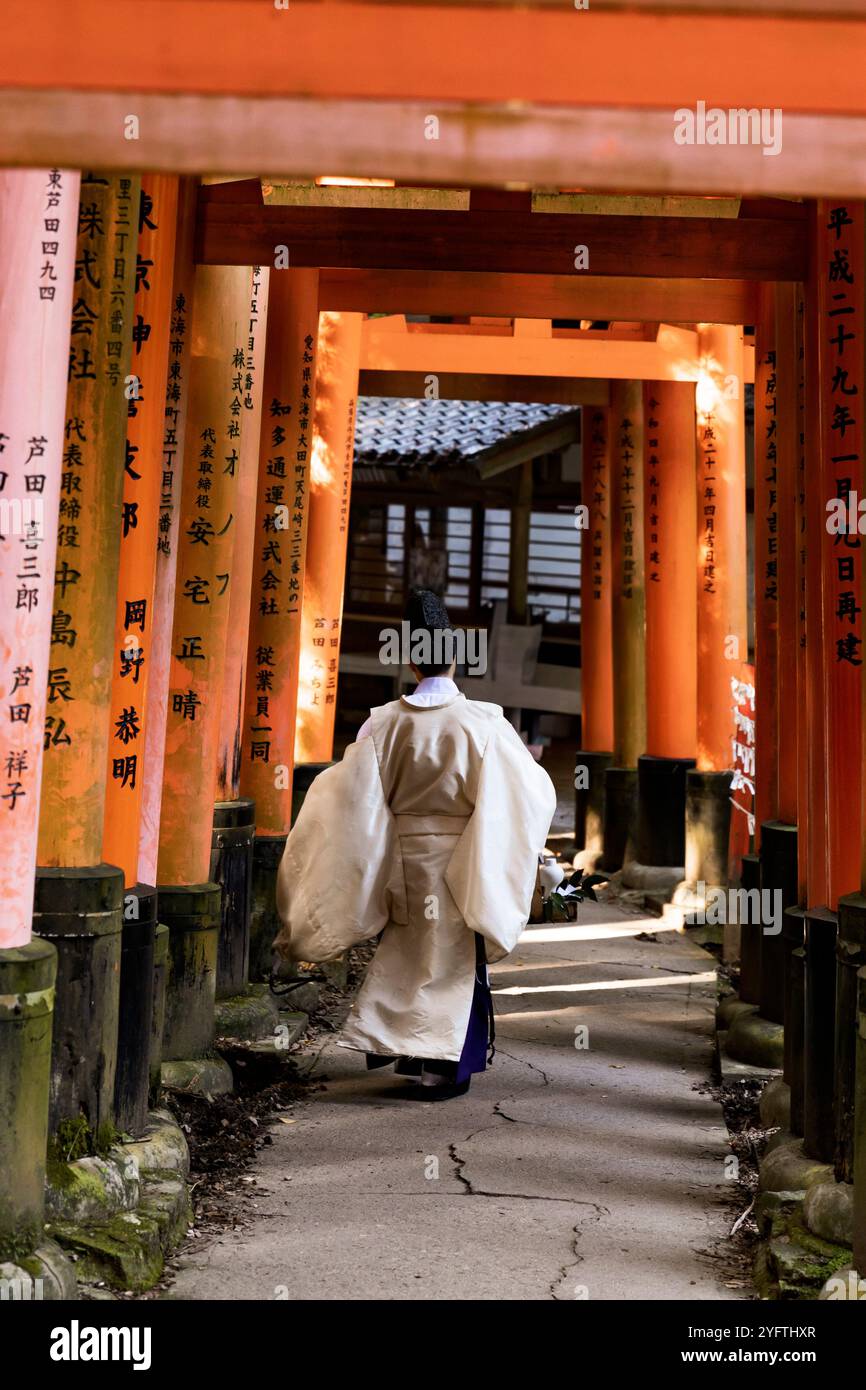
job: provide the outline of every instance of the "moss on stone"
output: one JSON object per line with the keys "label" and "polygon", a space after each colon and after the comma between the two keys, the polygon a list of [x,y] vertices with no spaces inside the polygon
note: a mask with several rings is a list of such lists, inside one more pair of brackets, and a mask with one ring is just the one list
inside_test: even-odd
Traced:
{"label": "moss on stone", "polygon": [[104,1207],[110,1204],[103,1184],[98,1175],[73,1163],[61,1163],[54,1159],[48,1159],[46,1175],[48,1185],[63,1195],[66,1204],[83,1199],[93,1200]]}
{"label": "moss on stone", "polygon": [[763,1267],[756,1261],[755,1276],[757,1284],[760,1275],[766,1288],[777,1287],[778,1294],[767,1293],[762,1296],[801,1300],[816,1299],[827,1279],[850,1262],[850,1250],[816,1236],[803,1225],[800,1206],[785,1215],[784,1229],[774,1234],[763,1247],[765,1253]]}
{"label": "moss on stone", "polygon": [[49,1227],[52,1238],[78,1256],[76,1270],[79,1280],[96,1282],[103,1280],[112,1287],[141,1292],[153,1286],[162,1274],[164,1261],[159,1226],[153,1218],[135,1213],[122,1213],[104,1223],[80,1226],[67,1222],[60,1222]]}
{"label": "moss on stone", "polygon": [[[120,1133],[112,1123],[102,1123],[95,1134],[82,1113],[76,1117],[62,1120],[48,1143],[48,1162],[52,1165],[67,1165],[81,1158],[95,1156],[105,1157],[121,1138]],[[61,1182],[52,1185],[62,1186]]]}
{"label": "moss on stone", "polygon": [[25,1260],[30,1256],[40,1237],[41,1233],[36,1224],[32,1223],[25,1226],[19,1225],[16,1229],[8,1230],[6,1234],[0,1237],[0,1263],[9,1263],[24,1267]]}

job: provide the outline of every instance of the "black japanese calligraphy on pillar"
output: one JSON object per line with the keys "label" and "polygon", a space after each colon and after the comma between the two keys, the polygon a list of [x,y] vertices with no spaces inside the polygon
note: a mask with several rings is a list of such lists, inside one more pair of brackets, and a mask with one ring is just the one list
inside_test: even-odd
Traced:
{"label": "black japanese calligraphy on pillar", "polygon": [[660,439],[660,412],[663,406],[651,393],[647,402],[646,431],[647,465],[647,491],[645,500],[648,544],[645,563],[647,580],[651,583],[660,583],[662,561],[660,521],[662,467]]}
{"label": "black japanese calligraphy on pillar", "polygon": [[609,542],[610,511],[607,427],[607,412],[594,410],[589,419],[589,447],[592,490],[589,499],[589,527],[591,538],[591,578],[590,597],[595,602],[601,602],[605,583],[605,564]]}
{"label": "black japanese calligraphy on pillar", "polygon": [[[821,357],[828,367],[822,374],[824,397],[820,403],[823,441],[834,496],[850,503],[852,492],[859,501],[862,479],[863,286],[859,279],[863,236],[862,209],[844,204],[830,207],[824,242],[825,252],[821,269]],[[834,537],[830,579],[836,662],[858,667],[862,664],[862,630],[860,596],[861,542],[855,523]]]}

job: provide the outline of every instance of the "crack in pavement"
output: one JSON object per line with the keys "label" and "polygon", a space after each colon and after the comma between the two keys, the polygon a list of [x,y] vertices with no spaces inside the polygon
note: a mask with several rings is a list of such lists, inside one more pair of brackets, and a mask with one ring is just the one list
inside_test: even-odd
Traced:
{"label": "crack in pavement", "polygon": [[558,1275],[548,1286],[549,1296],[556,1301],[565,1301],[558,1297],[558,1289],[573,1270],[583,1263],[585,1258],[578,1250],[578,1243],[583,1233],[584,1226],[601,1221],[602,1217],[610,1214],[609,1209],[600,1204],[588,1202],[580,1204],[594,1208],[594,1220],[573,1226],[571,1234],[572,1240],[572,1251],[576,1258],[569,1263],[561,1266]]}
{"label": "crack in pavement", "polygon": [[[543,1085],[552,1085],[551,1079],[543,1069],[525,1058],[519,1057],[506,1051],[503,1047],[497,1046],[496,1051],[502,1055],[539,1073],[543,1079]],[[503,1099],[508,1099],[513,1092],[511,1093]]]}
{"label": "crack in pavement", "polygon": [[466,1190],[469,1195],[475,1195],[472,1185],[470,1181],[462,1171],[466,1164],[466,1160],[459,1157],[455,1143],[451,1143],[448,1148],[449,1156],[451,1159],[454,1170],[454,1176],[456,1180],[463,1184]]}

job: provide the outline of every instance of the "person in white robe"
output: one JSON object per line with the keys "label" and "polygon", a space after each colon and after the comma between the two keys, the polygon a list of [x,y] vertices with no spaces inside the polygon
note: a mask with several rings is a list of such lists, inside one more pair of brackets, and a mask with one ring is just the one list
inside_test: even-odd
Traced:
{"label": "person in white robe", "polygon": [[[370,1066],[397,1060],[397,1071],[420,1080],[419,1099],[438,1099],[464,1093],[478,1064],[478,1013],[490,1007],[485,963],[498,961],[513,950],[528,919],[539,861],[557,803],[553,784],[496,704],[467,700],[455,684],[451,667],[412,667],[420,682],[414,693],[375,709],[340,762],[324,770],[312,783],[287,842],[278,875],[277,904],[283,926],[273,945],[286,960],[327,962],[358,943],[382,936],[339,1043],[367,1054]],[[411,629],[441,630],[449,625],[442,601],[428,591],[417,591],[410,605]]]}

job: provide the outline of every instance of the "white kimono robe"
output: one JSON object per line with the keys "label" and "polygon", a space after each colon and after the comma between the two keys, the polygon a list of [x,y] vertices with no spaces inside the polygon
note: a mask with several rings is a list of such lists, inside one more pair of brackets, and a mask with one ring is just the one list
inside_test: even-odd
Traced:
{"label": "white kimono robe", "polygon": [[278,874],[277,903],[283,925],[274,946],[293,960],[326,961],[381,932],[382,937],[339,1044],[373,1054],[459,1060],[466,1035],[474,988],[476,931],[484,937],[488,961],[497,961],[512,951],[528,919],[538,862],[557,803],[552,783],[495,704],[467,700],[458,692],[423,708],[401,699],[371,711],[371,735],[348,747],[342,762],[322,772],[313,782],[287,843]]}

